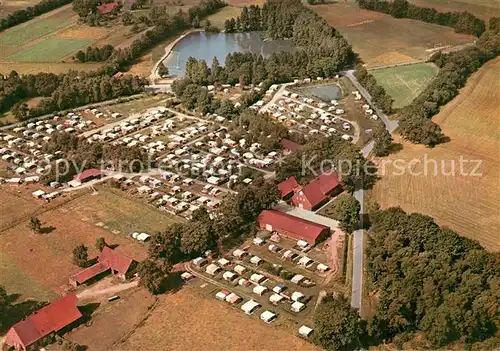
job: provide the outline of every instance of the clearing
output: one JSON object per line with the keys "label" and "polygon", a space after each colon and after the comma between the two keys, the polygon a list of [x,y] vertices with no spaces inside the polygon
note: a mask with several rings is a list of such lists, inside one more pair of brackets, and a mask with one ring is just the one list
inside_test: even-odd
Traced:
{"label": "clearing", "polygon": [[375,77],[377,81],[387,92],[394,100],[393,108],[400,108],[409,104],[417,96],[421,93],[421,92],[436,75],[439,69],[432,63],[421,63],[423,64],[418,64],[375,70],[369,72]]}
{"label": "clearing", "polygon": [[[402,151],[387,158],[391,161],[406,162],[407,166],[403,175],[396,175],[398,170],[387,164],[385,173],[375,186],[373,192],[376,200],[385,208],[392,206],[400,206],[406,211],[423,213],[435,218],[438,224],[447,226],[464,236],[478,240],[487,250],[500,251],[500,241],[498,237],[498,229],[500,225],[500,166],[498,162],[500,158],[500,131],[499,118],[500,94],[498,88],[498,77],[500,73],[500,59],[497,58],[484,66],[470,78],[466,86],[455,99],[444,107],[434,119],[442,128],[445,135],[451,138],[449,142],[430,149],[404,142]],[[460,158],[469,162],[463,164],[463,169],[468,175],[461,175],[460,166]],[[432,160],[437,160],[438,175],[434,175],[435,167]],[[470,174],[479,165],[478,176]],[[455,175],[452,174],[451,166],[455,164]],[[409,174],[408,169],[422,174]],[[448,175],[444,175],[441,171],[442,167]],[[427,167],[424,166],[427,158]],[[427,169],[427,174],[422,173]]]}
{"label": "clearing", "polygon": [[[277,327],[280,319],[270,325],[265,324],[258,317],[263,311],[259,310],[252,316],[247,316],[239,308],[233,308],[226,303],[215,299],[213,295],[214,286],[195,279],[174,294],[158,296],[158,304],[147,320],[140,326],[122,343],[115,345],[116,350],[150,350],[157,349],[159,345],[167,345],[169,350],[195,350],[199,349],[216,350],[316,350],[315,346]],[[301,325],[288,326],[296,331]],[[204,286],[200,290],[199,285]]]}
{"label": "clearing", "polygon": [[396,19],[381,13],[360,9],[352,2],[310,6],[332,26],[339,30],[346,38],[360,56],[369,67],[427,59],[430,53],[425,50],[448,45],[456,46],[472,42],[477,38],[472,36],[454,33],[452,28],[406,19]]}

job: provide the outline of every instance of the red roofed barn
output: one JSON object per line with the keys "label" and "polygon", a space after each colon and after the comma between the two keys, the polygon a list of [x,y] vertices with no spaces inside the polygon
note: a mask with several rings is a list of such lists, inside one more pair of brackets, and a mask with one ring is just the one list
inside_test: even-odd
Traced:
{"label": "red roofed barn", "polygon": [[99,177],[103,174],[102,173],[99,169],[87,169],[80,173],[73,176],[73,179],[82,183]]}
{"label": "red roofed barn", "polygon": [[299,185],[294,176],[292,176],[279,183],[277,186],[281,194],[281,199],[285,198],[294,193],[294,191]]}
{"label": "red roofed barn", "polygon": [[41,309],[28,317],[17,323],[8,331],[5,337],[5,343],[10,346],[18,350],[26,350],[27,347],[49,334],[60,330],[82,317],[82,315],[77,307],[77,300],[76,293],[71,293]]}
{"label": "red roofed barn", "polygon": [[312,211],[315,210],[323,204],[328,198],[328,196],[332,195],[335,191],[340,189],[341,181],[336,173],[325,173],[313,180],[307,185],[300,189],[296,190],[295,194],[292,198],[292,202],[294,206]]}
{"label": "red roofed barn", "polygon": [[117,2],[110,2],[112,3],[108,3],[97,6],[97,9],[100,14],[107,14],[111,12],[117,7],[119,6],[119,3]]}
{"label": "red roofed barn", "polygon": [[296,240],[305,240],[311,245],[315,245],[330,234],[330,228],[326,226],[274,210],[265,210],[258,216],[258,224],[260,228],[272,232],[274,231],[283,236]]}
{"label": "red roofed barn", "polygon": [[84,283],[110,270],[113,275],[116,275],[125,280],[128,276],[132,269],[134,261],[133,259],[114,250],[106,246],[101,253],[99,257],[99,262],[92,266],[82,270],[70,277],[69,281],[71,285],[75,287]]}

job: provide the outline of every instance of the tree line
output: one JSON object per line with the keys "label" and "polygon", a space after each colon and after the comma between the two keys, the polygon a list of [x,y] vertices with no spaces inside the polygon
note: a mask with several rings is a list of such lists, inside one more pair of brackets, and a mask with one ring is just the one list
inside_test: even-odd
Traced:
{"label": "tree line", "polygon": [[72,0],[42,0],[33,6],[30,6],[24,9],[17,10],[10,14],[0,20],[0,31],[28,21],[35,17],[53,10],[64,5],[68,4],[72,2]]}
{"label": "tree line", "polygon": [[[89,72],[80,72],[72,71],[63,74],[39,73],[34,75],[30,74],[21,76],[13,70],[9,75],[0,77],[0,113],[11,109],[17,119],[22,120],[88,104],[135,94],[142,92],[147,83],[147,79],[137,76],[126,75],[119,77],[114,77],[101,71]],[[29,108],[22,100],[34,97],[44,97],[36,106]]]}
{"label": "tree line", "polygon": [[440,69],[439,73],[418,97],[408,106],[402,110],[399,131],[404,138],[412,142],[431,146],[441,143],[444,137],[440,127],[430,119],[439,112],[440,108],[458,95],[459,89],[465,86],[467,79],[485,63],[498,56],[500,49],[499,18],[491,18],[489,27],[476,42],[475,46],[467,48],[448,54],[436,54],[432,59]]}
{"label": "tree line", "polygon": [[355,77],[360,83],[369,93],[371,95],[372,99],[376,106],[386,113],[392,113],[392,105],[394,100],[389,96],[383,87],[378,84],[374,76],[369,73],[363,66],[362,64],[358,64],[356,67]]}
{"label": "tree line", "polygon": [[396,0],[392,1],[382,0],[356,0],[358,4],[361,8],[388,14],[396,18],[407,18],[437,24],[454,28],[455,32],[474,35],[478,37],[485,31],[486,27],[484,20],[481,19],[466,11],[460,12],[439,12],[433,8],[421,7],[408,2],[407,0]]}
{"label": "tree line", "polygon": [[114,53],[115,49],[110,43],[101,47],[90,47],[92,46],[87,47],[85,51],[80,50],[75,54],[75,58],[79,61],[83,63],[88,62],[102,62],[107,60]]}
{"label": "tree line", "polygon": [[148,259],[139,264],[138,271],[141,277],[141,282],[153,293],[161,293],[164,283],[174,264],[203,255],[208,250],[213,252],[219,250],[224,242],[230,242],[249,235],[255,230],[255,222],[258,216],[262,211],[271,207],[279,201],[280,195],[276,185],[271,182],[266,182],[261,179],[250,185],[239,188],[238,194],[230,195],[212,215],[203,208],[194,211],[191,218],[188,222],[171,224],[164,232],[155,233],[149,246]]}

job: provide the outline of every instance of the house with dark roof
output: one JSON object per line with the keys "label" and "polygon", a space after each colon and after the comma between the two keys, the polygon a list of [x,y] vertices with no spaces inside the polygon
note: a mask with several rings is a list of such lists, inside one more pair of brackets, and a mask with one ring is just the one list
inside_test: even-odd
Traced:
{"label": "house with dark roof", "polygon": [[17,350],[25,350],[31,345],[37,341],[50,334],[58,331],[73,323],[82,317],[82,313],[78,310],[76,293],[73,292],[53,302],[49,305],[42,308],[28,317],[17,323],[9,329],[5,337],[5,343]]}
{"label": "house with dark roof", "polygon": [[279,183],[277,186],[281,194],[281,199],[289,198],[289,196],[293,194],[295,189],[300,186],[293,175],[285,180]]}
{"label": "house with dark roof", "polygon": [[74,275],[70,277],[69,282],[72,286],[77,287],[77,286],[99,278],[100,276],[110,272],[115,275],[125,280],[130,276],[135,265],[135,261],[131,258],[106,246],[101,253],[96,264],[90,267],[84,269],[78,272]]}
{"label": "house with dark roof", "polygon": [[325,239],[330,233],[330,227],[300,218],[275,210],[263,210],[259,216],[257,221],[260,228],[271,232],[275,232],[282,236],[296,240],[302,240],[307,241],[310,245],[314,245]]}
{"label": "house with dark roof", "polygon": [[296,188],[294,196],[292,198],[292,202],[294,206],[312,211],[318,208],[328,200],[329,196],[333,195],[337,191],[341,190],[341,182],[337,174],[333,172],[325,173],[314,179],[305,186]]}

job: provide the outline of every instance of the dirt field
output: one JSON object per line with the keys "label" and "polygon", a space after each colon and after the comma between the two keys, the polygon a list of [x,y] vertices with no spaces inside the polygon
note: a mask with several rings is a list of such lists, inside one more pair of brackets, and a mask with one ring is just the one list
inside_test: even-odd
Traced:
{"label": "dirt field", "polygon": [[371,71],[370,73],[373,74],[377,81],[387,92],[394,100],[393,108],[400,108],[408,105],[415,97],[419,95],[422,91],[436,75],[438,71],[437,67],[434,64],[428,63],[396,67]]}
{"label": "dirt field", "polygon": [[454,33],[452,28],[406,19],[396,19],[381,13],[360,9],[352,2],[346,3],[341,2],[334,4],[311,6],[315,11],[343,34],[363,60],[370,68],[377,65],[398,63],[427,58],[430,53],[425,51],[438,46],[453,45],[458,45],[472,42],[475,38],[471,36]]}
{"label": "dirt field", "polygon": [[276,322],[268,326],[259,319],[258,314],[250,317],[244,314],[242,310],[230,307],[227,303],[218,301],[211,296],[206,295],[201,292],[211,287],[207,286],[200,288],[201,282],[197,278],[175,294],[160,296],[158,306],[144,324],[135,330],[128,340],[115,346],[115,350],[193,350],[202,349],[214,351],[219,350],[316,350],[314,346],[277,327]]}
{"label": "dirt field", "polygon": [[[434,163],[427,161],[428,176],[420,175],[413,176],[407,173],[403,176],[391,175],[393,167],[387,166],[386,176],[376,183],[374,190],[375,197],[382,207],[399,206],[408,211],[427,214],[435,218],[440,225],[444,225],[456,230],[459,234],[476,239],[490,251],[500,251],[500,241],[498,235],[498,229],[500,225],[500,167],[498,163],[500,156],[500,128],[498,119],[500,102],[500,94],[498,90],[498,77],[500,73],[500,58],[486,65],[470,78],[465,88],[461,90],[460,95],[445,107],[434,119],[452,141],[428,150],[421,146],[404,143],[402,151],[389,157],[389,160],[401,159],[408,162],[415,158],[422,160],[422,163],[414,163],[410,168],[415,172],[424,172],[424,155],[430,160],[438,160],[438,176],[434,176]],[[482,160],[480,167],[477,171],[481,176],[460,175],[460,157],[466,160]],[[479,163],[471,161],[463,165],[464,171],[469,175]],[[455,175],[441,175],[441,161],[445,161],[445,172],[451,174],[451,162],[455,163]]]}
{"label": "dirt field", "polygon": [[439,11],[443,12],[452,11],[468,11],[472,13],[485,19],[489,19],[491,17],[500,15],[500,5],[498,1],[494,0],[410,0],[420,6],[430,7],[434,8]]}

